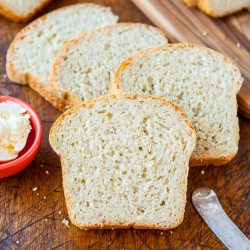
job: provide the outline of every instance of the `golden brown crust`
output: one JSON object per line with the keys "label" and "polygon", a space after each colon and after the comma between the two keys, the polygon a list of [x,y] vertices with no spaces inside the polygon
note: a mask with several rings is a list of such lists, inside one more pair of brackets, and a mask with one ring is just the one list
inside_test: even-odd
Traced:
{"label": "golden brown crust", "polygon": [[[120,73],[135,59],[142,55],[145,55],[154,51],[163,50],[169,50],[173,48],[175,49],[186,48],[199,48],[207,51],[211,53],[216,53],[217,57],[221,57],[224,61],[226,63],[230,63],[235,66],[234,67],[235,72],[237,72],[240,77],[241,75],[241,74],[238,68],[232,62],[229,58],[218,52],[209,48],[194,44],[188,43],[176,43],[172,44],[166,44],[166,45],[153,48],[145,50],[143,50],[129,57],[120,64],[116,71],[114,75],[113,82],[112,81],[108,89],[112,92],[115,91],[120,90],[121,86],[120,87],[119,77]],[[240,78],[243,80],[241,76]]]}
{"label": "golden brown crust", "polygon": [[179,226],[182,222],[184,217],[177,223],[174,224],[168,227],[163,227],[158,225],[144,224],[139,224],[133,223],[129,224],[121,223],[122,222],[115,224],[110,223],[97,225],[82,225],[77,223],[73,220],[72,219],[68,209],[69,216],[72,223],[73,224],[79,228],[82,229],[90,230],[93,229],[127,229],[131,228],[143,230],[145,229],[149,229],[166,230],[173,229]]}
{"label": "golden brown crust", "polygon": [[14,82],[20,81],[19,82],[20,84],[24,84],[29,83],[29,86],[37,92],[46,100],[52,104],[54,106],[61,111],[64,111],[66,104],[64,99],[58,97],[57,93],[54,92],[45,87],[46,85],[42,83],[35,77],[32,74],[26,73],[19,76],[16,70],[15,72],[14,66],[9,64],[7,70],[8,77]]}
{"label": "golden brown crust", "polygon": [[240,11],[244,9],[246,9],[246,7],[238,7],[237,9],[233,9],[226,11],[224,11],[224,12],[220,14],[215,12],[212,8],[213,8],[209,2],[210,1],[199,0],[197,5],[199,9],[206,13],[206,14],[216,18],[228,16],[229,15]]}
{"label": "golden brown crust", "polygon": [[189,6],[192,7],[197,7],[206,14],[212,17],[217,18],[224,17],[229,15],[240,11],[244,9],[246,9],[246,7],[240,7],[236,9],[233,9],[228,11],[224,11],[224,12],[220,14],[216,12],[212,9],[212,7],[209,2],[210,1],[202,0],[181,0]]}
{"label": "golden brown crust", "polygon": [[59,156],[61,160],[63,180],[63,185],[66,204],[67,209],[70,219],[73,224],[81,229],[115,229],[122,228],[126,229],[130,228],[141,229],[155,229],[166,230],[175,228],[183,222],[184,216],[184,210],[182,216],[178,222],[168,227],[164,227],[154,224],[148,225],[150,224],[122,223],[123,222],[113,224],[111,223],[106,223],[98,225],[84,225],[77,223],[74,217],[70,208],[70,201],[66,185],[64,180],[68,174],[66,169],[64,166],[64,161],[63,157],[61,153],[57,151],[57,147],[54,143],[52,137],[53,135],[60,126],[63,121],[64,121],[66,117],[76,112],[80,107],[92,108],[96,102],[103,101],[108,101],[114,99],[122,98],[139,99],[147,99],[160,102],[165,105],[171,106],[177,112],[182,116],[183,120],[189,127],[195,135],[195,131],[193,126],[186,115],[179,106],[175,104],[160,97],[141,95],[143,94],[129,93],[123,93],[119,94],[114,94],[107,96],[102,96],[98,98],[89,100],[85,102],[73,107],[69,109],[58,118],[52,126],[49,135],[49,140],[50,144]]}
{"label": "golden brown crust", "polygon": [[71,47],[78,43],[80,41],[84,40],[87,36],[89,40],[93,36],[98,32],[102,30],[110,30],[114,28],[115,27],[125,26],[129,27],[137,25],[138,26],[144,27],[148,29],[154,29],[154,31],[158,31],[159,35],[162,35],[163,38],[166,38],[163,32],[155,27],[146,24],[140,23],[117,23],[119,24],[115,24],[100,28],[99,28],[92,30],[94,31],[86,32],[82,34],[76,38],[72,39],[66,43],[62,49],[60,51],[52,67],[49,84],[55,89],[59,89],[65,92],[65,93],[67,97],[69,99],[64,101],[67,103],[68,107],[73,106],[80,103],[76,96],[64,89],[56,79],[56,75],[57,69],[61,61],[64,58],[65,52],[69,51]]}
{"label": "golden brown crust", "polygon": [[227,155],[227,156],[214,157],[194,158],[191,157],[190,162],[190,167],[195,167],[199,166],[210,165],[219,166],[224,165],[230,162],[234,157],[237,153],[236,151],[236,153]]}
{"label": "golden brown crust", "polygon": [[[142,55],[149,53],[153,51],[162,50],[168,50],[172,48],[195,48],[195,47],[204,49],[213,53],[217,53],[217,56],[223,58],[224,62],[227,63],[231,63],[233,64],[229,58],[213,50],[198,45],[187,43],[178,43],[174,44],[169,44],[155,48],[144,50],[128,58],[120,64],[114,75],[114,80],[110,83],[109,88],[109,92],[112,93],[121,93],[122,91],[120,82],[119,77],[120,73],[136,58],[137,58]],[[211,157],[207,156],[202,158],[196,157],[197,158],[191,157],[190,162],[190,166],[192,167],[206,165],[224,165],[231,161],[233,158],[237,153],[236,151],[235,153],[218,157]],[[242,79],[241,74],[238,68],[235,65],[235,72],[237,72],[239,76],[239,80],[240,78]],[[241,82],[242,85],[242,80]]]}
{"label": "golden brown crust", "polygon": [[62,88],[60,84],[55,78],[57,68],[60,63],[61,59],[64,57],[64,53],[68,51],[70,47],[77,43],[77,42],[80,38],[82,39],[90,32],[83,32],[82,34],[77,37],[72,39],[67,42],[59,52],[57,57],[52,66],[51,73],[50,71],[49,84],[51,89],[56,92],[58,90],[64,93],[64,101],[63,99],[64,106],[60,107],[55,105],[53,105],[57,108],[62,111],[66,111],[67,109],[80,103],[76,97],[71,93]]}
{"label": "golden brown crust", "polygon": [[16,22],[26,22],[33,18],[37,13],[41,11],[44,7],[52,1],[53,0],[44,0],[44,2],[43,2],[29,13],[29,14],[24,16],[20,15],[0,2],[0,14],[6,17],[7,18],[12,20]]}
{"label": "golden brown crust", "polygon": [[[88,101],[79,104],[69,109],[60,116],[55,122],[52,126],[49,135],[49,141],[56,128],[60,127],[60,125],[65,118],[66,117],[72,114],[77,111],[80,107],[92,107],[96,102],[103,101],[109,101],[113,99],[125,98],[136,99],[140,99],[138,98],[145,99],[149,99],[155,101],[161,102],[162,104],[171,106],[177,112],[183,117],[183,119],[190,128],[193,133],[195,133],[195,130],[192,124],[189,119],[180,106],[164,99],[165,98],[154,96],[146,95],[135,93],[116,93],[118,94],[113,94],[105,96],[101,96],[97,98],[88,100]],[[53,147],[52,142],[51,144],[52,148],[55,150],[56,147]]]}
{"label": "golden brown crust", "polygon": [[65,111],[66,107],[69,106],[69,102],[75,104],[74,100],[75,100],[73,96],[70,96],[62,91],[59,90],[61,95],[63,95],[63,99],[57,95],[55,90],[49,87],[44,87],[48,85],[42,82],[31,74],[26,72],[21,72],[17,69],[15,67],[12,62],[12,57],[15,53],[15,45],[26,36],[26,32],[30,30],[35,29],[40,23],[44,22],[47,18],[52,16],[59,12],[61,12],[68,8],[90,7],[91,6],[97,8],[103,9],[107,9],[111,11],[110,8],[96,4],[92,3],[78,3],[80,4],[75,4],[59,8],[47,14],[42,16],[35,20],[18,32],[7,51],[6,70],[9,79],[14,82],[21,84],[28,84],[43,97],[54,106],[61,111]]}

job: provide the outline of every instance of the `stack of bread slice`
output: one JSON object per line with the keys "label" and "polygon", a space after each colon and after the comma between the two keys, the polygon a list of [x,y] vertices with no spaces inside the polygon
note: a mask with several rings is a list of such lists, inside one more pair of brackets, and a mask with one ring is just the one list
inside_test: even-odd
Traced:
{"label": "stack of bread slice", "polygon": [[70,106],[89,99],[108,94],[108,87],[113,78],[116,69],[123,60],[141,50],[167,44],[167,39],[161,31],[149,25],[137,23],[121,23],[115,25],[109,26],[86,33],[79,37],[68,42],[61,51],[53,65],[50,78],[50,82],[54,89],[64,90],[64,96],[67,100],[66,103]]}
{"label": "stack of bread slice", "polygon": [[63,107],[63,97],[61,93],[55,92],[49,88],[49,75],[54,61],[59,51],[65,44],[69,40],[87,31],[97,28],[116,23],[118,19],[118,17],[112,13],[109,8],[94,4],[76,4],[70,6],[64,7],[54,11],[37,19],[28,25],[17,34],[7,53],[7,64],[6,68],[8,77],[13,81],[22,84],[28,84],[47,100],[58,107]]}
{"label": "stack of bread slice", "polygon": [[184,214],[189,164],[194,166],[208,164],[221,165],[230,161],[237,152],[238,148],[239,132],[236,96],[243,81],[239,69],[227,58],[219,53],[209,49],[189,44],[167,44],[167,39],[159,29],[148,25],[136,23],[124,23],[116,24],[117,18],[108,8],[90,4],[80,4],[60,9],[36,20],[21,31],[10,46],[7,57],[7,72],[10,79],[19,83],[28,84],[60,110],[65,110],[70,107],[54,124],[50,133],[50,143],[61,159],[66,202],[71,221],[81,228],[110,228],[125,227],[166,229],[175,227],[181,223]]}
{"label": "stack of bread slice", "polygon": [[141,52],[129,58],[122,63],[116,72],[113,83],[111,85],[111,91],[136,92],[153,95],[161,96],[178,104],[182,107],[195,127],[197,136],[197,143],[190,162],[192,166],[213,164],[214,165],[222,165],[228,162],[234,157],[238,150],[239,132],[239,128],[237,116],[237,103],[236,96],[242,84],[243,79],[239,70],[228,58],[213,50],[206,48],[190,44],[172,44]]}

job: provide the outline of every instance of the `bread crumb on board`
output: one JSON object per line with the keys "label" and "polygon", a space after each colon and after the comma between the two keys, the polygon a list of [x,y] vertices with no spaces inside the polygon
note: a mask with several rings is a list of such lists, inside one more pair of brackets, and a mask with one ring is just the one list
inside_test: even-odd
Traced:
{"label": "bread crumb on board", "polygon": [[31,191],[36,192],[38,189],[38,187],[35,187],[31,189],[33,190]]}
{"label": "bread crumb on board", "polygon": [[201,170],[201,175],[204,175],[205,173],[205,171],[203,170]]}
{"label": "bread crumb on board", "polygon": [[69,221],[64,218],[62,221],[62,225],[63,223],[66,227],[70,228],[69,225]]}
{"label": "bread crumb on board", "polygon": [[45,172],[46,175],[49,175],[49,171],[47,169]]}
{"label": "bread crumb on board", "polygon": [[241,48],[241,46],[240,42],[237,42],[236,45],[237,48]]}

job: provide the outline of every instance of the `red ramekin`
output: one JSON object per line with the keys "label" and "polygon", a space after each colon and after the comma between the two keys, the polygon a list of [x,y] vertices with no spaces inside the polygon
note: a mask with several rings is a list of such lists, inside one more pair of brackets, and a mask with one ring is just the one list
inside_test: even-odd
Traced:
{"label": "red ramekin", "polygon": [[17,158],[13,160],[6,162],[0,162],[0,178],[2,178],[10,176],[15,174],[19,172],[29,165],[36,155],[40,146],[42,137],[42,125],[39,117],[37,113],[25,102],[19,99],[13,97],[7,96],[0,96],[0,102],[9,101],[15,102],[25,107],[26,111],[30,116],[30,123],[32,128],[30,132],[25,146],[23,150],[19,153]]}

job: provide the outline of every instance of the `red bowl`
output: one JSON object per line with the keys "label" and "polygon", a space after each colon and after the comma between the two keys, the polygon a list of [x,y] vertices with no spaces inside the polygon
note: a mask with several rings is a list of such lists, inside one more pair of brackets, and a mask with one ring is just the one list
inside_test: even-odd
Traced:
{"label": "red bowl", "polygon": [[42,125],[39,117],[37,113],[25,102],[19,99],[13,97],[7,96],[0,96],[0,102],[9,101],[15,102],[25,107],[26,111],[30,116],[30,123],[32,128],[30,132],[25,146],[23,150],[19,152],[18,156],[16,159],[6,162],[0,162],[0,178],[2,178],[10,176],[15,174],[19,172],[29,165],[36,155],[40,146],[42,137]]}

